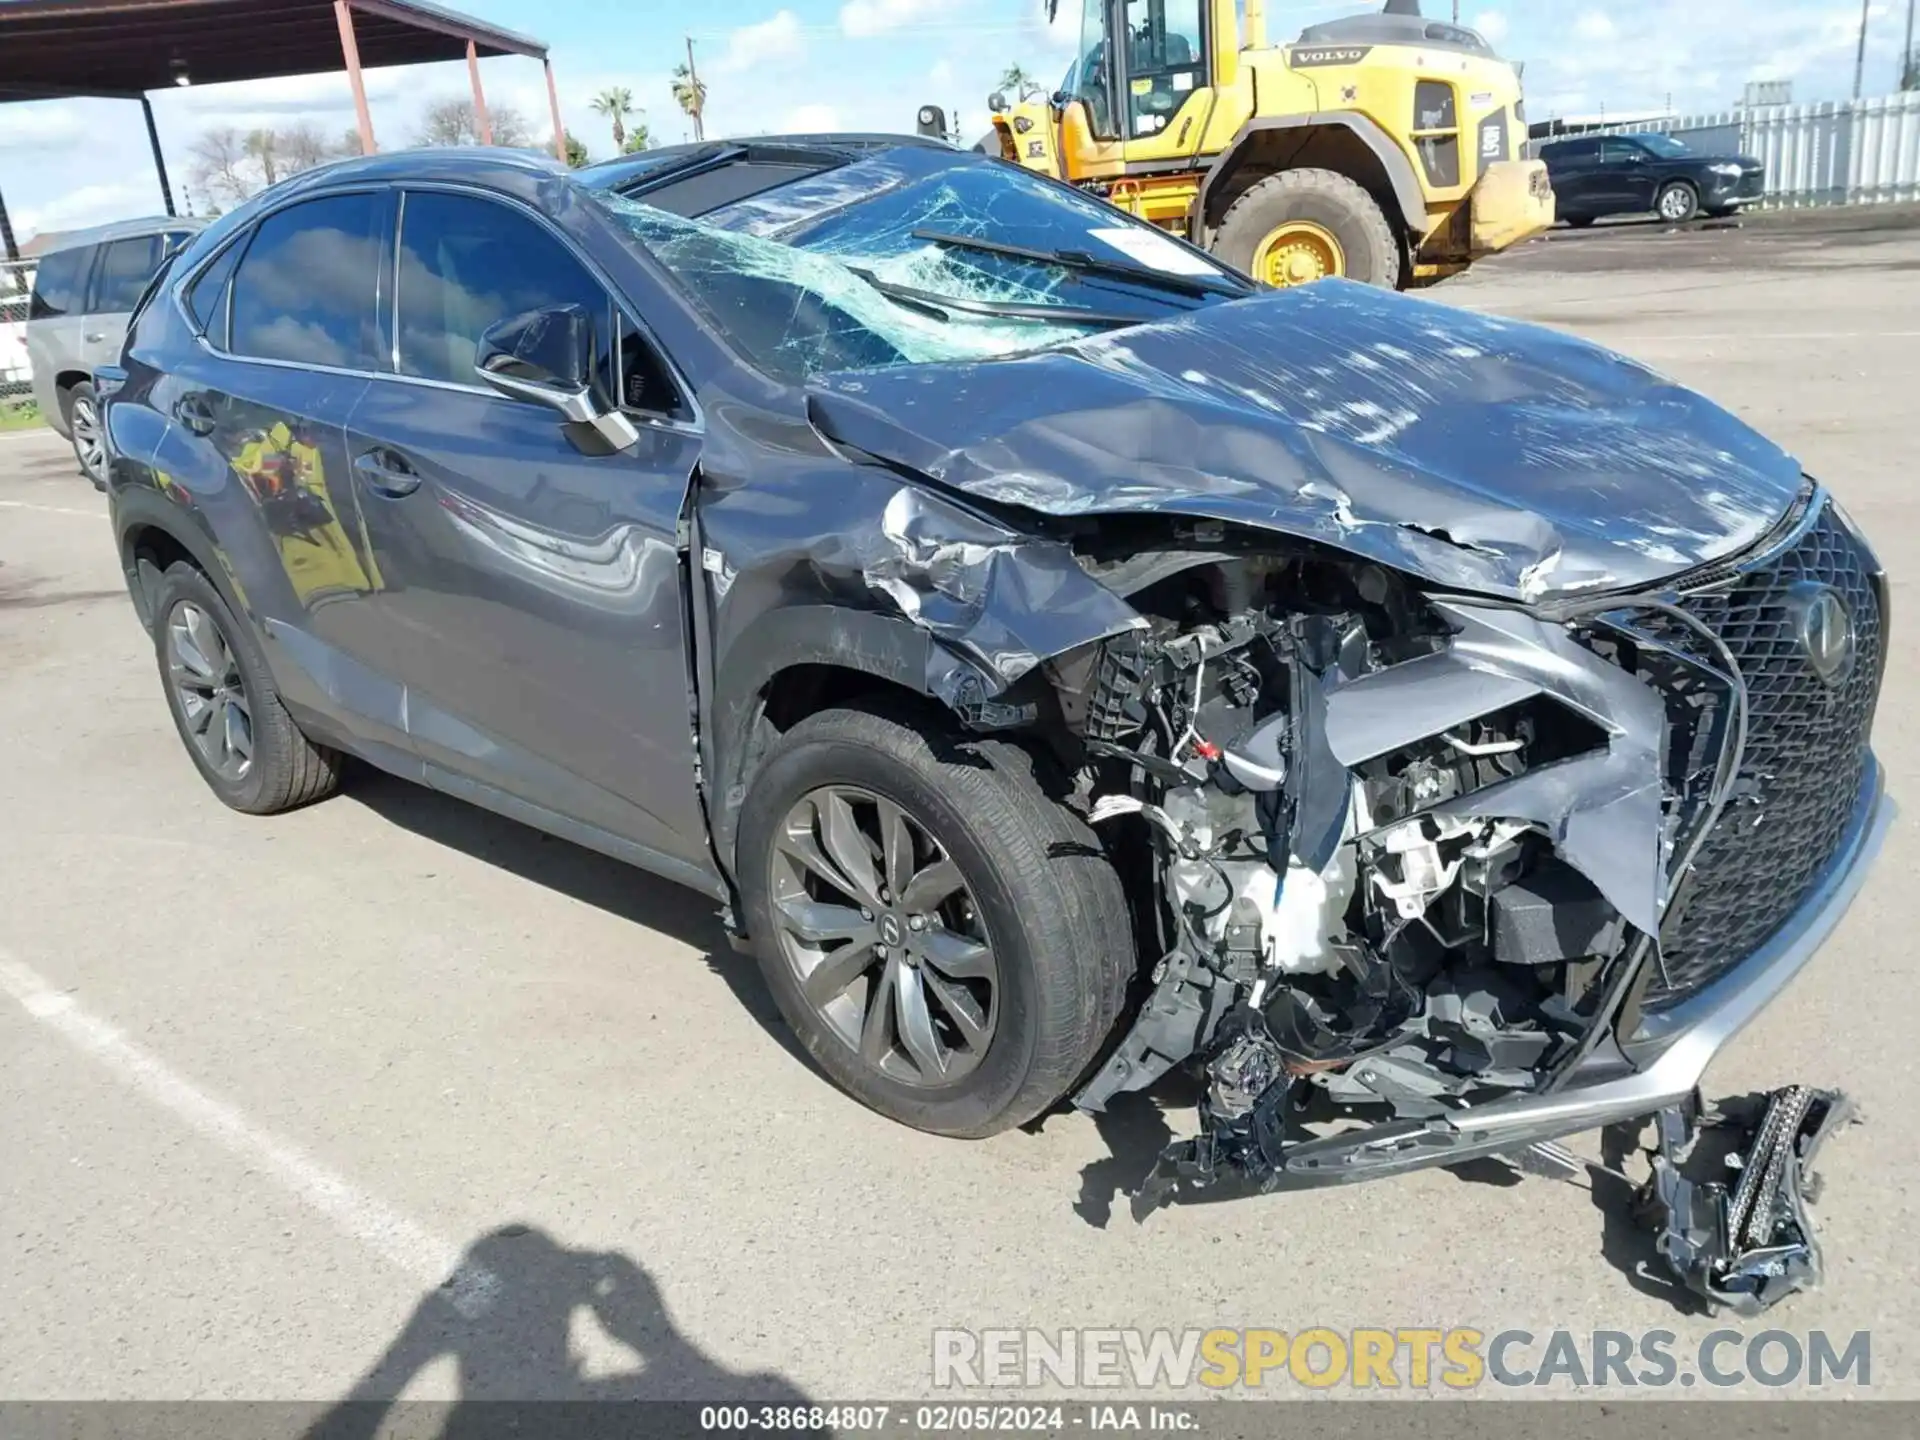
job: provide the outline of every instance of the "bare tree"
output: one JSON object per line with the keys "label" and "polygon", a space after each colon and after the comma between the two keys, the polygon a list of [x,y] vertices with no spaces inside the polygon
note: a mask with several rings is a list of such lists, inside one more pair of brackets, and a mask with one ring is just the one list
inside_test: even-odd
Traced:
{"label": "bare tree", "polygon": [[359,153],[357,133],[350,150],[343,150],[331,145],[320,131],[310,123],[301,122],[278,133],[277,147],[283,174],[291,174],[314,168],[344,154]]}
{"label": "bare tree", "polygon": [[279,164],[279,137],[272,129],[254,129],[247,133],[243,142],[245,152],[257,168],[264,186],[270,186],[278,182],[282,172]]}
{"label": "bare tree", "polygon": [[[415,136],[415,143],[424,146],[453,146],[481,144],[478,120],[471,101],[460,97],[449,97],[434,102],[427,107]],[[510,104],[489,105],[494,144],[512,148],[529,148],[535,144],[532,128],[524,116]]]}
{"label": "bare tree", "polygon": [[189,177],[192,184],[213,201],[230,204],[238,203],[250,197],[258,187],[253,174],[245,139],[234,127],[215,127],[204,132],[189,146]]}

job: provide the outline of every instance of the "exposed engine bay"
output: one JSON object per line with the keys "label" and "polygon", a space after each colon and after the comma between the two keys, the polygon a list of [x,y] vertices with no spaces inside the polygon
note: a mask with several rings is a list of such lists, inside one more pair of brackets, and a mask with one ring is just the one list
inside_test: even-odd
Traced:
{"label": "exposed engine bay", "polygon": [[1188,1062],[1205,1071],[1199,1137],[1170,1146],[1134,1202],[1137,1215],[1161,1205],[1361,1178],[1431,1122],[1507,1094],[1544,1091],[1605,1044],[1657,976],[1669,886],[1728,801],[1747,722],[1744,682],[1712,635],[1663,602],[1610,599],[1554,622],[1513,607],[1424,595],[1391,570],[1314,551],[1233,553],[1231,535],[1216,525],[1195,533],[1206,549],[1082,556],[1082,565],[1141,611],[1146,627],[1054,663],[1051,677],[1084,748],[1079,803],[1118,856],[1153,857],[1137,924],[1159,958],[1133,1028],[1075,1099],[1093,1112]]}

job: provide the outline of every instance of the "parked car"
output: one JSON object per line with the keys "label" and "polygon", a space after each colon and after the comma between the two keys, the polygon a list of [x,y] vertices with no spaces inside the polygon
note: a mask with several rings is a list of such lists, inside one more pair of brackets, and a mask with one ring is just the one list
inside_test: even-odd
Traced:
{"label": "parked car", "polygon": [[[299,175],[193,240],[139,316],[105,398],[113,537],[185,751],[222,802],[265,815],[331,794],[348,755],[624,859],[712,896],[819,1068],[868,1106],[918,1129],[976,1138],[1028,1121],[1068,1096],[1092,1110],[1185,1064],[1206,1073],[1202,1142],[1168,1154],[1181,1189],[1325,1185],[1497,1153],[1681,1102],[1719,1049],[1811,958],[1861,883],[1890,814],[1868,740],[1885,658],[1886,577],[1850,519],[1793,459],[1731,415],[1634,362],[1563,334],[1338,281],[1278,293],[1071,188],[979,154],[905,140],[815,138],[698,145],[572,172],[534,156],[476,149],[363,157]],[[1362,1124],[1316,1135],[1319,1105]]]}
{"label": "parked car", "polygon": [[1558,202],[1559,217],[1580,228],[1610,216],[1652,213],[1671,223],[1685,222],[1700,215],[1723,217],[1765,198],[1765,164],[1751,156],[1698,154],[1684,143],[1659,133],[1584,137],[1557,142],[1541,149]]}
{"label": "parked car", "polygon": [[81,471],[97,488],[104,488],[105,473],[99,410],[91,378],[94,367],[119,359],[129,314],[166,257],[205,224],[193,218],[158,217],[128,221],[63,235],[58,246],[39,258],[28,310],[25,338],[34,397],[46,422],[71,442]]}

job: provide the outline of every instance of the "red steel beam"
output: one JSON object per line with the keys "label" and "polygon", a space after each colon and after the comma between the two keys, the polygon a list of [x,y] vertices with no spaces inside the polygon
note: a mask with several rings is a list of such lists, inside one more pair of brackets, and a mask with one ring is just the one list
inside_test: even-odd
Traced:
{"label": "red steel beam", "polygon": [[467,61],[473,98],[476,124],[481,144],[490,146],[494,143],[492,126],[483,91],[477,60],[477,50],[473,39],[468,39],[466,49]]}
{"label": "red steel beam", "polygon": [[359,137],[363,154],[370,155],[377,152],[360,63],[351,8],[346,0],[335,0],[335,11],[343,55],[355,102]]}

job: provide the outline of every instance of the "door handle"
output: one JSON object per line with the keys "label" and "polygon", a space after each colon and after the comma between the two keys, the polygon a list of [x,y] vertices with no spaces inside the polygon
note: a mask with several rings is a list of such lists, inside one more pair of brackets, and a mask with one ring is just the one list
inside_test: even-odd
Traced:
{"label": "door handle", "polygon": [[210,435],[216,427],[216,419],[204,395],[197,393],[190,393],[179,398],[174,407],[174,418],[191,433],[202,436]]}
{"label": "door handle", "polygon": [[93,333],[88,333],[83,336],[84,341],[88,343],[101,343],[107,338],[104,332],[95,332]]}
{"label": "door handle", "polygon": [[402,498],[419,489],[423,478],[403,456],[381,446],[357,456],[352,465],[372,491],[391,498]]}

